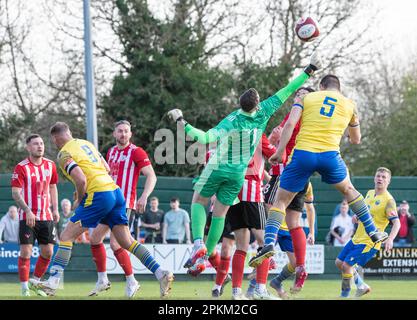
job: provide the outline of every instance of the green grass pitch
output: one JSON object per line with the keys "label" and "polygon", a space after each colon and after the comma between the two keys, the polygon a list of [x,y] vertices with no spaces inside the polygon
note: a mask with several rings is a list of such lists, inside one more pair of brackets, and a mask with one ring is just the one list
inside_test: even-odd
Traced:
{"label": "green grass pitch", "polygon": [[[113,299],[126,299],[124,292],[125,283],[120,281],[112,282],[112,287],[109,291],[102,293],[97,297],[87,297],[88,293],[94,286],[94,281],[89,282],[65,282],[64,289],[57,290],[57,296],[45,298],[33,296],[29,297],[20,297],[20,283],[0,283],[0,299],[4,300],[7,299],[72,299],[76,300]],[[404,281],[390,280],[369,280],[368,278],[367,282],[372,288],[372,292],[360,299],[369,300],[417,300],[417,280]],[[169,299],[184,300],[204,300],[211,299],[211,289],[214,282],[208,281],[189,281],[179,280],[174,282]],[[308,280],[302,292],[297,295],[290,298],[295,300],[299,299],[306,300],[330,300],[337,299],[340,292],[340,281],[334,280]],[[159,282],[147,280],[141,282],[141,287],[134,299],[144,300],[159,299]],[[221,299],[231,299],[231,286],[228,284]],[[243,285],[243,289],[246,290],[248,283],[246,280]],[[285,288],[289,288],[292,282],[287,282]],[[354,295],[354,288],[352,288],[352,298]],[[269,288],[270,292],[274,293],[273,289]]]}

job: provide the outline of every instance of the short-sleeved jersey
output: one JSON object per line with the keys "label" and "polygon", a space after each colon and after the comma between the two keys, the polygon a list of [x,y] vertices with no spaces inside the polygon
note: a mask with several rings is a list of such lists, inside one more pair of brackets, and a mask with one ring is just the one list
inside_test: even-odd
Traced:
{"label": "short-sleeved jersey", "polygon": [[214,135],[218,139],[219,143],[217,148],[207,165],[209,167],[231,173],[240,173],[245,172],[249,162],[252,157],[270,118],[275,111],[283,104],[275,94],[267,99],[261,102],[257,111],[251,114],[244,112],[240,109],[233,112],[224,119],[215,127],[209,130],[210,135]]}
{"label": "short-sleeved jersey", "polygon": [[265,158],[269,158],[276,152],[276,148],[270,143],[266,135],[263,133],[261,141],[258,146],[251,160],[248,165],[243,185],[238,197],[240,201],[255,202],[264,202],[262,190],[262,184],[264,177],[265,162]]}
{"label": "short-sleeved jersey", "polygon": [[107,154],[106,159],[110,168],[110,175],[116,183],[121,189],[126,200],[126,207],[132,209],[136,209],[137,185],[141,169],[147,166],[151,165],[148,155],[142,148],[138,147],[131,143],[123,149],[119,149],[117,145],[110,148]]}
{"label": "short-sleeved jersey", "polygon": [[301,118],[301,124],[300,131],[297,137],[296,142],[295,149],[313,152],[339,151],[341,138],[349,124],[353,125],[358,123],[356,107],[353,101],[345,97],[341,93],[334,91],[320,91],[307,94],[303,100],[303,110]]}
{"label": "short-sleeved jersey", "polygon": [[[305,197],[305,203],[312,203],[314,198],[313,188],[311,182],[309,182],[309,183],[304,199]],[[289,231],[288,227],[286,223],[285,218],[282,222],[280,229],[285,231]]]}
{"label": "short-sleeved jersey", "polygon": [[[395,200],[391,194],[387,191],[384,193],[377,195],[375,194],[375,190],[369,190],[365,198],[365,202],[368,207],[371,214],[373,218],[376,228],[381,231],[384,231],[390,221],[393,220],[398,219],[398,215]],[[358,227],[352,240],[354,244],[365,244],[369,249],[372,248],[379,250],[381,247],[381,242],[374,246],[374,244],[366,232],[363,224],[360,221]]]}
{"label": "short-sleeved jersey", "polygon": [[86,192],[89,194],[96,192],[112,191],[118,188],[113,180],[107,172],[106,168],[103,164],[101,155],[92,144],[88,141],[80,139],[72,139],[63,146],[58,155],[58,159],[59,165],[64,174],[69,180],[75,184],[70,174],[73,169],[78,166],[83,172],[86,177],[87,183],[87,188]]}
{"label": "short-sleeved jersey", "polygon": [[[15,168],[12,176],[11,185],[13,187],[21,188],[23,199],[36,217],[36,220],[41,221],[49,221],[53,220],[52,214],[50,208],[50,185],[58,184],[58,178],[55,163],[49,159],[43,158],[41,165],[36,165],[27,158],[18,164]],[[26,214],[23,210],[19,208],[19,220],[26,220]]]}

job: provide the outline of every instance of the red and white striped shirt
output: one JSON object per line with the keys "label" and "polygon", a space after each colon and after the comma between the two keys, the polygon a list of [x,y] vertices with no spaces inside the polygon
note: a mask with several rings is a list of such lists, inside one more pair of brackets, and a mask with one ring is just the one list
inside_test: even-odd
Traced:
{"label": "red and white striped shirt", "polygon": [[[296,138],[300,130],[301,123],[301,119],[300,119],[295,126],[293,132],[287,145],[284,153],[282,159],[282,163],[281,163],[277,165],[273,165],[269,171],[270,175],[279,176],[281,175],[288,161],[288,158],[291,154],[295,146],[296,142]],[[290,111],[284,118],[278,127],[279,127],[283,128],[289,117],[290,113]]]}
{"label": "red and white striped shirt", "polygon": [[[50,191],[49,186],[58,183],[58,177],[55,163],[49,159],[43,158],[41,165],[35,165],[27,158],[21,162],[15,167],[11,182],[11,186],[14,187],[21,188],[24,200],[35,216],[37,221],[49,221],[54,220],[50,208]],[[26,214],[23,210],[19,208],[19,220],[26,220]]]}
{"label": "red and white striped shirt", "polygon": [[151,164],[147,153],[142,148],[138,147],[131,143],[121,151],[117,145],[109,149],[106,159],[110,168],[110,174],[115,182],[121,189],[126,200],[126,207],[129,209],[136,209],[136,193],[137,185],[141,169]]}
{"label": "red and white striped shirt", "polygon": [[264,202],[262,190],[262,185],[264,177],[265,159],[270,157],[276,152],[276,148],[270,143],[266,135],[264,133],[261,140],[256,149],[252,159],[248,165],[243,186],[238,196],[240,201],[255,202]]}

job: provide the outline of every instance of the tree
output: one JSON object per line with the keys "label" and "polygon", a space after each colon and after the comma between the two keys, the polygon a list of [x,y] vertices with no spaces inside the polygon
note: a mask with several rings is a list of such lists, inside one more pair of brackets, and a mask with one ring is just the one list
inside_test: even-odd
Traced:
{"label": "tree", "polygon": [[[111,134],[114,122],[122,118],[127,118],[134,126],[135,141],[152,155],[156,145],[154,137],[156,129],[169,127],[177,131],[164,117],[167,111],[174,107],[178,107],[182,109],[186,118],[197,127],[204,129],[210,128],[221,118],[230,111],[230,105],[224,99],[230,95],[232,80],[227,73],[218,68],[209,66],[205,53],[206,41],[199,24],[189,20],[193,6],[192,1],[183,0],[175,2],[173,18],[166,21],[157,20],[149,10],[146,1],[120,0],[116,2],[120,17],[117,33],[124,49],[122,54],[126,60],[126,69],[114,78],[112,90],[108,96],[103,97],[100,106],[103,112],[103,149],[114,143]],[[156,167],[159,174],[172,175],[194,175],[199,167],[165,165]]]}

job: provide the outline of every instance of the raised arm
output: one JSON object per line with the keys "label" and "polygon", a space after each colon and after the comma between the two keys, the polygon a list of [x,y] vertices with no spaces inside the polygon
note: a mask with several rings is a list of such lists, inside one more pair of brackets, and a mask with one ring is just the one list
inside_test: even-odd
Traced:
{"label": "raised arm", "polygon": [[299,75],[286,86],[267,99],[261,102],[261,109],[265,110],[268,116],[270,116],[281,107],[290,96],[305,83],[306,80],[313,75],[315,71],[321,67],[321,61],[317,53],[318,52],[314,52],[310,59],[310,64],[305,68],[303,72]]}

